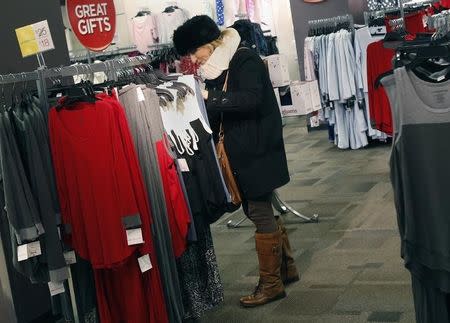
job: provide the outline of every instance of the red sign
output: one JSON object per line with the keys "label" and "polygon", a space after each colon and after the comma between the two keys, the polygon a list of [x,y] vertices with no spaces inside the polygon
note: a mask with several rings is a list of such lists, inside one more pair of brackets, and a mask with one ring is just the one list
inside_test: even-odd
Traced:
{"label": "red sign", "polygon": [[110,45],[114,37],[116,26],[116,12],[113,0],[66,0],[66,6],[69,19],[72,29],[76,36],[83,46],[93,51],[102,51]]}

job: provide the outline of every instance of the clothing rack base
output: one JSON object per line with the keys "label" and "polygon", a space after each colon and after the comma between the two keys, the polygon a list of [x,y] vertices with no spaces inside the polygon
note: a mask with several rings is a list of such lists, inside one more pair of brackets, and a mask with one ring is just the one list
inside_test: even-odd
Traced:
{"label": "clothing rack base", "polygon": [[[285,214],[291,213],[305,221],[304,223],[319,223],[319,214],[314,214],[310,217],[306,216],[302,214],[296,210],[291,206],[281,199],[277,191],[275,191],[273,195],[272,202],[273,207],[282,215],[287,215]],[[246,216],[237,221],[229,220],[227,223],[227,227],[231,229],[238,228],[243,222],[247,220]]]}

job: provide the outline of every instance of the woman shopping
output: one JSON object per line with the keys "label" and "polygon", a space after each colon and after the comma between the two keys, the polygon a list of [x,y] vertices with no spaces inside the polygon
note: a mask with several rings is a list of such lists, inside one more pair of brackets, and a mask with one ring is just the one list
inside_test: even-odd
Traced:
{"label": "woman shopping", "polygon": [[242,196],[242,204],[245,214],[256,226],[255,241],[259,264],[260,279],[257,287],[253,293],[240,299],[240,304],[245,307],[255,307],[285,297],[285,285],[299,280],[286,230],[283,225],[280,218],[274,216],[271,202],[273,191],[289,182],[289,176],[282,132],[282,122],[277,102],[265,64],[253,49],[241,46],[241,38],[235,29],[229,28],[221,32],[214,21],[207,16],[196,16],[186,22],[174,32],[173,39],[175,47],[180,55],[190,55],[193,62],[200,64],[200,73],[206,81],[206,90],[202,92],[206,101],[208,115],[217,140],[220,127],[223,131],[226,151]]}

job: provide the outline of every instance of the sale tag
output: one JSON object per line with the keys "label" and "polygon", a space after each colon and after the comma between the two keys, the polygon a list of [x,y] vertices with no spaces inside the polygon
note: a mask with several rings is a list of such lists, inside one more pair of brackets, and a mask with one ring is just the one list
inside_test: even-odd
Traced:
{"label": "sale tag", "polygon": [[178,165],[181,171],[184,172],[189,172],[190,170],[188,165],[186,159],[178,159]]}
{"label": "sale tag", "polygon": [[76,263],[77,261],[76,259],[76,255],[74,251],[69,251],[64,253],[64,257],[67,265],[71,265]]}
{"label": "sale tag", "polygon": [[318,117],[319,116],[312,116],[310,119],[310,124],[312,128],[319,127],[320,125],[320,121]]}
{"label": "sale tag", "polygon": [[45,20],[40,22],[22,27],[15,30],[21,51],[23,57],[34,55],[39,53],[54,49],[55,48],[47,20]]}
{"label": "sale tag", "polygon": [[42,254],[40,243],[39,241],[34,241],[36,242],[29,243],[28,246],[28,257],[30,258],[38,256]]}
{"label": "sale tag", "polygon": [[17,249],[18,261],[20,262],[28,259],[28,249],[26,244],[24,245],[19,245]]}
{"label": "sale tag", "polygon": [[137,90],[137,94],[138,102],[140,102],[145,101],[145,97],[143,91],[140,87],[137,87],[136,90]]}
{"label": "sale tag", "polygon": [[126,230],[127,236],[128,245],[130,246],[144,243],[143,236],[141,228],[137,228],[139,229],[132,229]]}
{"label": "sale tag", "polygon": [[139,265],[142,273],[143,273],[153,268],[152,267],[151,261],[149,255],[150,254],[148,254],[143,256],[139,258],[138,259]]}
{"label": "sale tag", "polygon": [[65,288],[63,283],[61,282],[56,282],[58,283],[53,282],[49,282],[48,285],[51,297],[52,296],[53,296],[64,293],[65,292]]}
{"label": "sale tag", "polygon": [[20,262],[28,259],[34,257],[38,256],[42,254],[40,243],[39,241],[36,241],[31,243],[18,246],[17,251],[17,255],[19,263]]}

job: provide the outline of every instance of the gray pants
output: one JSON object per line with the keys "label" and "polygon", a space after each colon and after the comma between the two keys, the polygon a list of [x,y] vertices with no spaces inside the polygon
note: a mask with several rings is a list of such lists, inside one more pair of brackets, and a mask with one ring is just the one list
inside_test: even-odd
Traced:
{"label": "gray pants", "polygon": [[243,209],[246,216],[255,224],[257,233],[272,233],[278,230],[278,226],[275,218],[272,206],[272,197],[273,193],[270,193],[255,199],[248,200],[244,200],[242,204]]}

